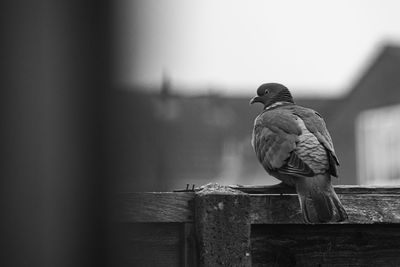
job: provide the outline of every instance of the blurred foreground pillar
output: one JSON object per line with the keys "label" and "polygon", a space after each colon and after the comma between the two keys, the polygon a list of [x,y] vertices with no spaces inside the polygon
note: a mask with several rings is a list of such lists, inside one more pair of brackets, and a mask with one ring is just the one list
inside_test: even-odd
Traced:
{"label": "blurred foreground pillar", "polygon": [[1,24],[3,28],[2,65],[3,76],[0,101],[1,128],[0,135],[2,159],[1,174],[2,181],[1,190],[2,229],[3,255],[0,260],[0,266],[96,266],[107,265],[107,214],[106,210],[107,196],[107,172],[104,134],[106,106],[104,96],[109,85],[109,28],[108,9],[104,1],[7,1],[2,2]]}

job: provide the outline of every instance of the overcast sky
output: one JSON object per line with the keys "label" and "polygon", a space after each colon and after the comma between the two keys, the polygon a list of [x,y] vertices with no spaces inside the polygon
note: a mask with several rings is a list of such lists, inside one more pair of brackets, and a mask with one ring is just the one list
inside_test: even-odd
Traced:
{"label": "overcast sky", "polygon": [[385,42],[400,44],[400,1],[392,0],[357,1],[343,0],[328,1],[308,0],[299,1],[223,0],[142,0],[140,1],[123,1],[117,14],[117,22],[115,31],[118,42],[116,47],[118,59],[118,81],[125,84],[153,85],[159,86],[164,72],[169,76],[175,89],[189,93],[199,93],[212,91],[233,95],[253,95],[258,85],[264,82],[282,82],[297,94],[337,95],[343,93],[354,83],[376,53]]}

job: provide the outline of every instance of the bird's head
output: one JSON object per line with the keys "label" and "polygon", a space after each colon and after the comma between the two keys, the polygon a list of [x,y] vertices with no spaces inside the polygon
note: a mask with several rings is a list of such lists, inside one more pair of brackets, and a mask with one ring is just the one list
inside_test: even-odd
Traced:
{"label": "bird's head", "polygon": [[253,97],[250,101],[250,104],[256,103],[258,102],[263,104],[264,105],[264,109],[268,107],[277,102],[287,102],[294,103],[292,96],[288,88],[281,84],[277,83],[265,83],[260,86],[257,90],[257,96]]}

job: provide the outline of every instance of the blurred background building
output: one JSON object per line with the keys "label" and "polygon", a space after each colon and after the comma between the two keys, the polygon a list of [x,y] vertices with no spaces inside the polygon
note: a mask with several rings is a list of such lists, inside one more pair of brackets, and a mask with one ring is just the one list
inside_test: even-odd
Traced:
{"label": "blurred background building", "polygon": [[340,178],[333,181],[339,184],[399,184],[398,125],[398,105],[400,101],[400,32],[397,26],[400,22],[397,12],[399,5],[397,1],[337,1],[324,3],[314,0],[301,2],[283,1],[201,1],[172,0],[168,1],[119,1],[115,24],[115,83],[118,89],[113,96],[111,137],[113,176],[118,191],[183,189],[188,184],[200,185],[211,182],[227,184],[272,184],[278,181],[267,175],[257,160],[249,142],[254,119],[261,110],[260,106],[249,106],[248,102],[260,84],[266,82],[281,82],[289,88],[298,104],[315,109],[322,114],[331,133],[340,162]]}
{"label": "blurred background building", "polygon": [[[114,144],[114,154],[111,158],[116,159],[115,177],[118,181],[119,191],[127,191],[138,186],[138,180],[142,190],[168,190],[185,188],[186,184],[200,185],[211,182],[218,182],[224,184],[275,184],[277,180],[267,175],[257,160],[250,144],[251,134],[254,119],[262,108],[248,105],[251,95],[244,97],[230,97],[225,95],[211,94],[196,96],[190,96],[173,93],[173,84],[165,75],[159,91],[143,88],[119,90],[115,97]],[[393,184],[400,183],[400,154],[399,150],[400,132],[400,92],[400,46],[386,45],[380,50],[348,93],[340,97],[298,97],[294,94],[296,103],[319,111],[324,117],[334,142],[337,153],[341,163],[339,180],[334,181],[340,184]]]}

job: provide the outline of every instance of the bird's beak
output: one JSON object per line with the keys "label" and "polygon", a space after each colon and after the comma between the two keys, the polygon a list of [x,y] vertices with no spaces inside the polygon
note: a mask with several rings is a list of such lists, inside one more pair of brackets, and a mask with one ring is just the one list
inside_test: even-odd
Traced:
{"label": "bird's beak", "polygon": [[249,105],[250,105],[257,102],[262,102],[262,101],[261,97],[257,96],[254,97],[250,100]]}

